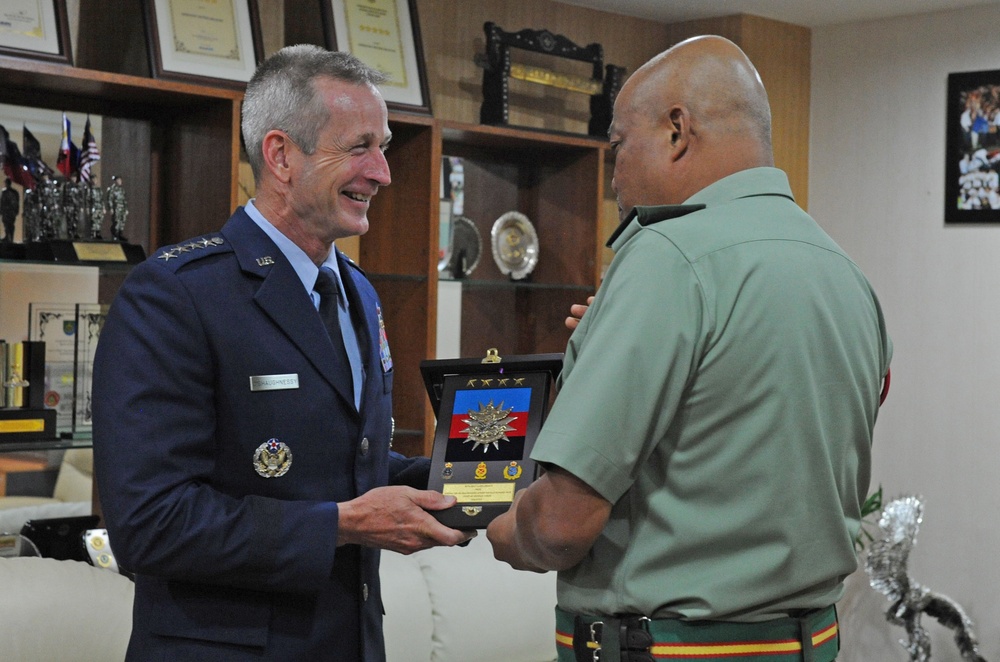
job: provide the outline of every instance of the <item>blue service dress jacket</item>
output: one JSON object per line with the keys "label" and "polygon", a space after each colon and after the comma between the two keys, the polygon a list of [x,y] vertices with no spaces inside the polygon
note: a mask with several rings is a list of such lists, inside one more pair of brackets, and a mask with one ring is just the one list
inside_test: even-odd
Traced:
{"label": "blue service dress jacket", "polygon": [[279,249],[241,208],[219,232],[161,250],[131,271],[112,305],[100,336],[94,367],[94,432],[95,474],[112,549],[121,564],[136,573],[133,631],[128,653],[131,660],[384,660],[377,550],[353,545],[338,546],[338,503],[391,483],[426,488],[428,460],[410,460],[390,451],[392,368],[378,297],[360,269],[340,254],[339,262],[352,311],[364,312],[356,323],[366,374],[359,412],[352,397],[351,370],[338,356],[307,291]]}

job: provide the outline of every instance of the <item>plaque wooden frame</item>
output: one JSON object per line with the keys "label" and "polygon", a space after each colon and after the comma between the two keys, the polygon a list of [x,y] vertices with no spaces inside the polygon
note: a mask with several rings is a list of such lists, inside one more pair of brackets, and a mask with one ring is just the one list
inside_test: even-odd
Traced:
{"label": "plaque wooden frame", "polygon": [[[485,362],[481,359],[426,360],[421,363],[421,372],[438,421],[434,439],[428,488],[456,496],[459,502],[452,508],[432,513],[442,523],[457,529],[483,529],[497,516],[507,511],[517,490],[527,486],[537,477],[537,466],[530,458],[530,453],[547,413],[553,383],[561,371],[563,355],[558,353],[506,357],[494,362]],[[502,426],[484,435],[490,424]]]}
{"label": "plaque wooden frame", "polygon": [[579,46],[564,36],[544,30],[525,29],[518,32],[507,32],[492,22],[485,22],[484,29],[486,40],[486,58],[482,84],[483,98],[480,114],[480,123],[505,126],[509,124],[508,81],[511,74],[511,47],[592,64],[592,80],[601,84],[601,93],[591,95],[590,102],[591,117],[588,126],[588,135],[606,138],[612,117],[614,103],[625,77],[625,68],[609,64],[604,66],[603,47],[598,43],[592,43],[584,47]]}

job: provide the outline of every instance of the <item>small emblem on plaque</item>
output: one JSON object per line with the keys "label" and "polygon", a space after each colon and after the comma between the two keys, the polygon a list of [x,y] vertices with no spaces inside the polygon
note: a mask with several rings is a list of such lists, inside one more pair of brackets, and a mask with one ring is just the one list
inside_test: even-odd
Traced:
{"label": "small emblem on plaque", "polygon": [[482,506],[462,506],[462,512],[468,516],[473,516],[477,515],[482,512]]}
{"label": "small emblem on plaque", "polygon": [[522,467],[515,461],[511,461],[509,465],[504,470],[503,474],[505,479],[510,480],[516,480],[522,475]]}
{"label": "small emblem on plaque", "polygon": [[275,438],[272,438],[262,444],[256,449],[253,460],[255,469],[258,474],[265,478],[280,477],[287,473],[292,463],[292,454],[289,447]]}
{"label": "small emblem on plaque", "polygon": [[487,466],[484,462],[480,462],[477,467],[475,471],[475,478],[478,480],[485,480],[487,473]]}
{"label": "small emblem on plaque", "polygon": [[449,479],[453,477],[453,464],[450,462],[446,462],[443,469],[442,474],[443,479]]}

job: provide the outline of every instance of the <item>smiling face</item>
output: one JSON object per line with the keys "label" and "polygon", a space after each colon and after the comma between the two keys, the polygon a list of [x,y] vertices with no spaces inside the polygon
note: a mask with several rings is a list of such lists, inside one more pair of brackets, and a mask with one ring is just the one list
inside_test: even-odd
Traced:
{"label": "smiling face", "polygon": [[338,238],[364,234],[370,228],[367,214],[371,200],[381,186],[386,186],[392,181],[384,152],[391,138],[384,101],[375,86],[347,82],[330,78],[320,78],[313,81],[316,90],[331,114],[320,134],[313,154],[306,154],[292,142],[289,151],[290,181],[288,191],[288,202],[304,233],[326,245]]}

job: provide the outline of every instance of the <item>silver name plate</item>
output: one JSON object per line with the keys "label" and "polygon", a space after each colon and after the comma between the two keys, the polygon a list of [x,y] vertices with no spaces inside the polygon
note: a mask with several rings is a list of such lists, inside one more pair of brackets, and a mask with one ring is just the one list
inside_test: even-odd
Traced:
{"label": "silver name plate", "polygon": [[250,376],[250,390],[253,392],[292,389],[298,389],[299,385],[298,374],[295,373],[285,374]]}

